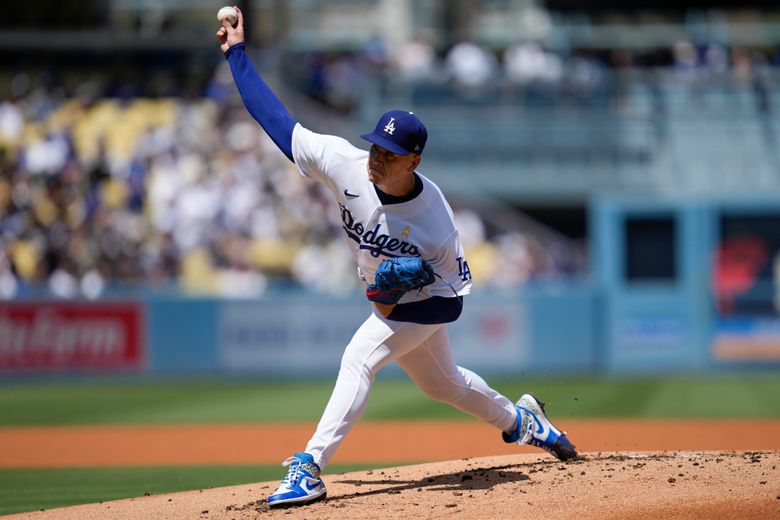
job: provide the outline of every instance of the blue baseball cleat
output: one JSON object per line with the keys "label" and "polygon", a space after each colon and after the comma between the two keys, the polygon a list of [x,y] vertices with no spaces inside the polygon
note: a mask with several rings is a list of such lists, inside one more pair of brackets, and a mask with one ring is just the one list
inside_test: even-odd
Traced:
{"label": "blue baseball cleat", "polygon": [[554,427],[544,413],[544,403],[538,400],[531,394],[524,394],[517,402],[515,406],[518,417],[518,426],[512,432],[503,432],[502,436],[505,442],[509,443],[528,444],[544,449],[562,461],[576,459],[578,455],[574,446],[568,439],[565,433]]}
{"label": "blue baseball cleat", "polygon": [[269,497],[267,501],[270,507],[301,505],[326,498],[326,489],[323,482],[320,478],[320,469],[309,453],[299,452],[285,460],[281,465],[289,467],[288,473],[276,490]]}

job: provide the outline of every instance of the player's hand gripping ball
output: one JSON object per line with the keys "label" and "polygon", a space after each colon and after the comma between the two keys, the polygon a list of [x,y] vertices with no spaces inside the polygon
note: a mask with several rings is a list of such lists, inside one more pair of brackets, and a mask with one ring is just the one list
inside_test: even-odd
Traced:
{"label": "player's hand gripping ball", "polygon": [[430,264],[421,258],[411,257],[394,258],[383,261],[378,267],[375,274],[375,283],[368,286],[366,290],[366,297],[372,301],[384,304],[395,304],[407,291],[418,290],[434,282],[434,272]]}
{"label": "player's hand gripping ball", "polygon": [[232,27],[236,27],[237,22],[238,18],[238,14],[236,10],[231,6],[225,6],[220,8],[217,14],[217,19],[220,24],[222,24],[222,20],[225,18]]}

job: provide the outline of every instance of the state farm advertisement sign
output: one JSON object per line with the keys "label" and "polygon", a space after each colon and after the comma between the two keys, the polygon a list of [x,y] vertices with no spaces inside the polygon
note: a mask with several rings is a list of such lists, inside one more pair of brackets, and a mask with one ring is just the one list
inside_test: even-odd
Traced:
{"label": "state farm advertisement sign", "polygon": [[120,371],[141,369],[143,365],[142,328],[142,316],[140,304],[129,302],[4,302],[0,304],[0,371]]}

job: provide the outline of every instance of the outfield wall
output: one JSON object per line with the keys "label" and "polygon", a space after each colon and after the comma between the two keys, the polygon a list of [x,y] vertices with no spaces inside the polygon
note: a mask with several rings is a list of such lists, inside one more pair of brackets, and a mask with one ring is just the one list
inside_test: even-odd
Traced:
{"label": "outfield wall", "polygon": [[[66,373],[215,374],[291,375],[308,376],[336,374],[345,344],[370,310],[361,295],[346,299],[317,296],[301,292],[288,292],[252,301],[157,297],[141,301],[65,302],[41,301],[0,303],[0,371],[7,374]],[[662,302],[655,308],[652,298],[647,298],[645,307],[629,307],[607,328],[607,314],[616,312],[604,303],[604,295],[589,285],[558,284],[527,288],[517,293],[477,292],[467,298],[463,316],[448,328],[458,364],[480,371],[497,374],[622,373],[689,372],[744,364],[716,359],[709,343],[716,335],[687,330],[688,323]]]}
{"label": "outfield wall", "polygon": [[[272,375],[319,375],[336,373],[343,350],[354,332],[371,311],[361,294],[351,298],[330,298],[292,291],[279,296],[250,301],[240,301],[157,299],[149,303],[149,371],[170,373],[207,372],[230,373],[258,373]],[[530,290],[523,294],[498,293],[479,293],[467,297],[462,317],[448,328],[458,363],[476,370],[507,373],[550,370],[589,372],[597,369],[595,302],[593,291],[586,287],[571,287],[567,290]],[[565,326],[552,333],[546,325],[559,313],[569,317]]]}
{"label": "outfield wall", "polygon": [[[7,373],[96,373],[131,372],[161,374],[211,374],[244,373],[274,375],[323,375],[336,373],[344,346],[371,310],[362,296],[340,299],[294,291],[250,301],[180,298],[150,298],[143,301],[20,301],[0,303],[0,371]],[[467,298],[463,316],[448,329],[458,362],[473,369],[493,372],[554,371],[590,372],[598,369],[595,298],[591,288],[569,286],[565,291],[560,288],[496,294],[478,293]],[[548,327],[559,320],[560,326]]]}

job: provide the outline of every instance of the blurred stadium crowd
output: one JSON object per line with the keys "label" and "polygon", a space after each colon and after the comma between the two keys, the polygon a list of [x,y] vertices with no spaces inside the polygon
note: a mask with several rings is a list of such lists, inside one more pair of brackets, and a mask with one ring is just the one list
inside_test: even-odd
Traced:
{"label": "blurred stadium crowd", "polygon": [[[123,288],[144,287],[232,297],[252,297],[263,293],[271,284],[294,282],[322,291],[338,293],[352,290],[358,281],[343,238],[338,214],[321,185],[303,180],[245,112],[224,65],[218,68],[200,96],[146,97],[109,96],[85,83],[66,92],[61,86],[43,85],[23,72],[12,77],[8,96],[0,104],[0,297],[32,295],[41,290],[60,297],[98,297]],[[696,82],[711,75],[724,75],[757,91],[760,107],[760,71],[780,65],[779,49],[728,48],[718,44],[697,45],[681,40],[666,49],[637,53],[626,51],[556,53],[530,41],[496,51],[466,40],[439,54],[424,38],[415,38],[393,53],[377,37],[358,52],[310,53],[285,73],[306,95],[346,114],[359,109],[364,84],[378,79],[392,87],[394,81],[414,85],[436,80],[466,99],[499,85],[510,85],[514,92],[541,92],[549,100],[563,92],[578,95],[616,86],[611,71],[661,68],[674,74],[672,80],[695,88]],[[454,204],[476,283],[484,287],[515,287],[531,279],[584,273],[588,268],[583,245],[545,241],[528,230],[489,232],[482,216],[473,210]]]}
{"label": "blurred stadium crowd", "polygon": [[498,50],[471,40],[461,41],[443,51],[437,49],[424,36],[413,38],[398,49],[392,50],[376,35],[360,50],[353,52],[313,51],[286,61],[290,80],[309,96],[346,113],[361,107],[362,89],[374,79],[391,89],[406,86],[421,90],[420,86],[433,85],[434,102],[442,98],[445,89],[455,93],[460,101],[476,98],[495,100],[495,96],[515,96],[520,103],[551,104],[570,102],[587,103],[590,98],[620,104],[621,89],[633,75],[647,74],[647,82],[654,82],[653,73],[668,73],[675,86],[691,89],[692,93],[717,81],[733,87],[755,88],[761,96],[762,73],[780,66],[780,48],[771,47],[728,46],[716,41],[701,43],[679,39],[662,48],[634,49],[570,49],[565,52],[548,49],[538,42],[523,41]]}
{"label": "blurred stadium crowd", "polygon": [[[12,78],[11,95],[0,104],[0,297],[46,294],[67,298],[104,296],[141,287],[147,290],[183,290],[188,293],[241,297],[258,296],[272,283],[293,281],[318,290],[336,293],[353,290],[357,282],[353,264],[343,240],[339,217],[322,185],[304,180],[246,113],[223,67],[201,97],[134,98],[105,97],[85,82],[71,93],[32,82],[24,73]],[[476,279],[484,286],[515,286],[533,277],[560,274],[554,258],[532,235],[515,232],[487,238],[484,223],[478,213],[464,208],[457,211]]]}

